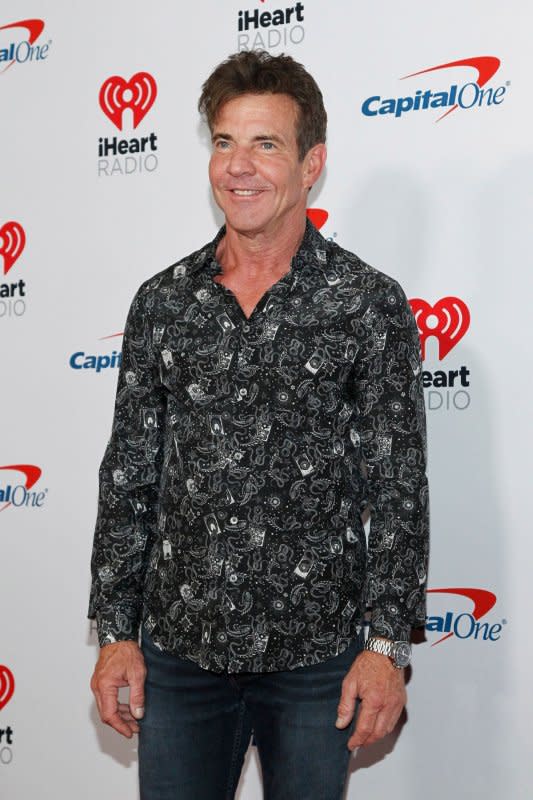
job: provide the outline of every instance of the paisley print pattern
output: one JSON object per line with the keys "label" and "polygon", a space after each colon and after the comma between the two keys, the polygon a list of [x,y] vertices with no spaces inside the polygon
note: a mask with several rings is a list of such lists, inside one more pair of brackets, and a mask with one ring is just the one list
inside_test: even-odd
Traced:
{"label": "paisley print pattern", "polygon": [[[272,671],[313,664],[344,651],[355,636],[367,606],[371,607],[371,633],[397,639],[408,639],[411,626],[424,622],[428,535],[425,424],[419,337],[410,307],[398,283],[322,237],[310,222],[289,272],[264,294],[248,320],[231,291],[212,279],[222,271],[214,256],[224,228],[210,244],[144,283],[133,301],[126,325],[112,434],[101,466],[99,506],[92,561],[92,586],[89,616],[97,619],[100,644],[137,637],[140,622],[159,647],[216,671]],[[360,514],[367,504],[372,512],[368,547]]]}

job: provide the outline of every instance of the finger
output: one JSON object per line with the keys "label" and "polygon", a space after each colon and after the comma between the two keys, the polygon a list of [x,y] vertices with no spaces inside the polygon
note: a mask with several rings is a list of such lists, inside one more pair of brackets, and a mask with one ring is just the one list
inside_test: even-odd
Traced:
{"label": "finger", "polygon": [[366,744],[372,744],[390,734],[395,728],[401,715],[404,706],[396,703],[388,707],[383,708],[377,717],[373,732],[367,739]]}
{"label": "finger", "polygon": [[348,742],[348,748],[352,750],[367,743],[368,738],[372,735],[378,715],[378,710],[366,707],[364,702],[361,702],[360,711],[358,716],[355,730]]}
{"label": "finger", "polygon": [[101,699],[100,692],[96,689],[93,688],[93,692],[99,715],[101,716]]}
{"label": "finger", "polygon": [[118,689],[111,688],[106,691],[100,693],[101,706],[100,711],[100,715],[101,719],[104,723],[109,725],[127,738],[131,738],[132,733],[127,723],[123,721],[118,712]]}
{"label": "finger", "polygon": [[130,690],[129,705],[132,716],[136,719],[141,719],[144,715],[144,684],[146,672],[143,661],[141,664],[133,669],[128,676],[130,685]]}
{"label": "finger", "polygon": [[356,730],[353,736],[348,743],[348,747],[351,749],[352,745],[357,748],[363,744],[366,746],[373,744],[391,733],[396,726],[403,710],[403,703],[400,701],[388,705],[377,711],[372,729],[363,742],[359,743],[355,739]]}
{"label": "finger", "polygon": [[347,727],[353,718],[355,710],[357,691],[357,685],[355,681],[351,682],[345,681],[342,685],[341,697],[337,709],[336,727],[341,729]]}
{"label": "finger", "polygon": [[391,732],[394,726],[391,722],[390,715],[381,712],[377,715],[372,732],[367,737],[365,741],[366,746],[373,744],[383,738]]}
{"label": "finger", "polygon": [[128,704],[120,703],[119,702],[118,711],[123,720],[129,722],[136,722],[135,718],[132,716],[130,708]]}
{"label": "finger", "polygon": [[106,724],[113,728],[114,730],[128,738],[132,737],[133,732],[129,724],[122,719],[117,710],[114,714],[102,716],[102,721]]}
{"label": "finger", "polygon": [[119,703],[119,707],[118,712],[123,721],[128,725],[132,733],[139,733],[140,727],[138,723],[132,716],[128,705],[126,704]]}

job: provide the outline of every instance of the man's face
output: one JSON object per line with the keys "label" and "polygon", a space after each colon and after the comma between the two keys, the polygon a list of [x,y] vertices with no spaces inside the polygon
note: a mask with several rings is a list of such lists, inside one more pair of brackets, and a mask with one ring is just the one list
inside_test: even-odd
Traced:
{"label": "man's face", "polygon": [[230,100],[222,106],[215,121],[212,135],[213,149],[209,167],[209,176],[215,200],[225,214],[227,226],[240,233],[250,235],[261,233],[268,235],[278,234],[285,226],[300,225],[305,213],[308,190],[320,173],[325,155],[325,145],[316,145],[300,162],[296,138],[297,104],[290,96],[279,94],[246,94]]}

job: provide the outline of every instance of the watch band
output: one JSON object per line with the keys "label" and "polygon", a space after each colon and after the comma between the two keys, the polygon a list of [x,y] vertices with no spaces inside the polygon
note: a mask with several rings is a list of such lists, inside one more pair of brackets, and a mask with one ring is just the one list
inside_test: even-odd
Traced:
{"label": "watch band", "polygon": [[374,637],[369,637],[366,641],[364,647],[365,650],[383,655],[391,659],[394,666],[399,669],[407,667],[410,663],[411,651],[411,647],[409,643],[404,641],[395,641]]}
{"label": "watch band", "polygon": [[380,638],[370,637],[366,641],[364,647],[365,650],[387,656],[387,657],[392,658],[393,652],[393,641]]}

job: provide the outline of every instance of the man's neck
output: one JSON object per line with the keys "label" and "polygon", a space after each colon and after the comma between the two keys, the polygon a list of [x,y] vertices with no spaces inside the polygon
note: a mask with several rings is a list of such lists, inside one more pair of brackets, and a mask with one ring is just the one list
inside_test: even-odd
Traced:
{"label": "man's neck", "polygon": [[259,279],[263,276],[271,276],[282,275],[289,271],[291,262],[301,243],[305,232],[306,221],[304,216],[300,224],[286,225],[276,235],[272,235],[260,233],[251,235],[239,232],[227,225],[225,235],[218,246],[216,256],[223,269],[224,274],[231,274],[235,276],[242,274]]}

